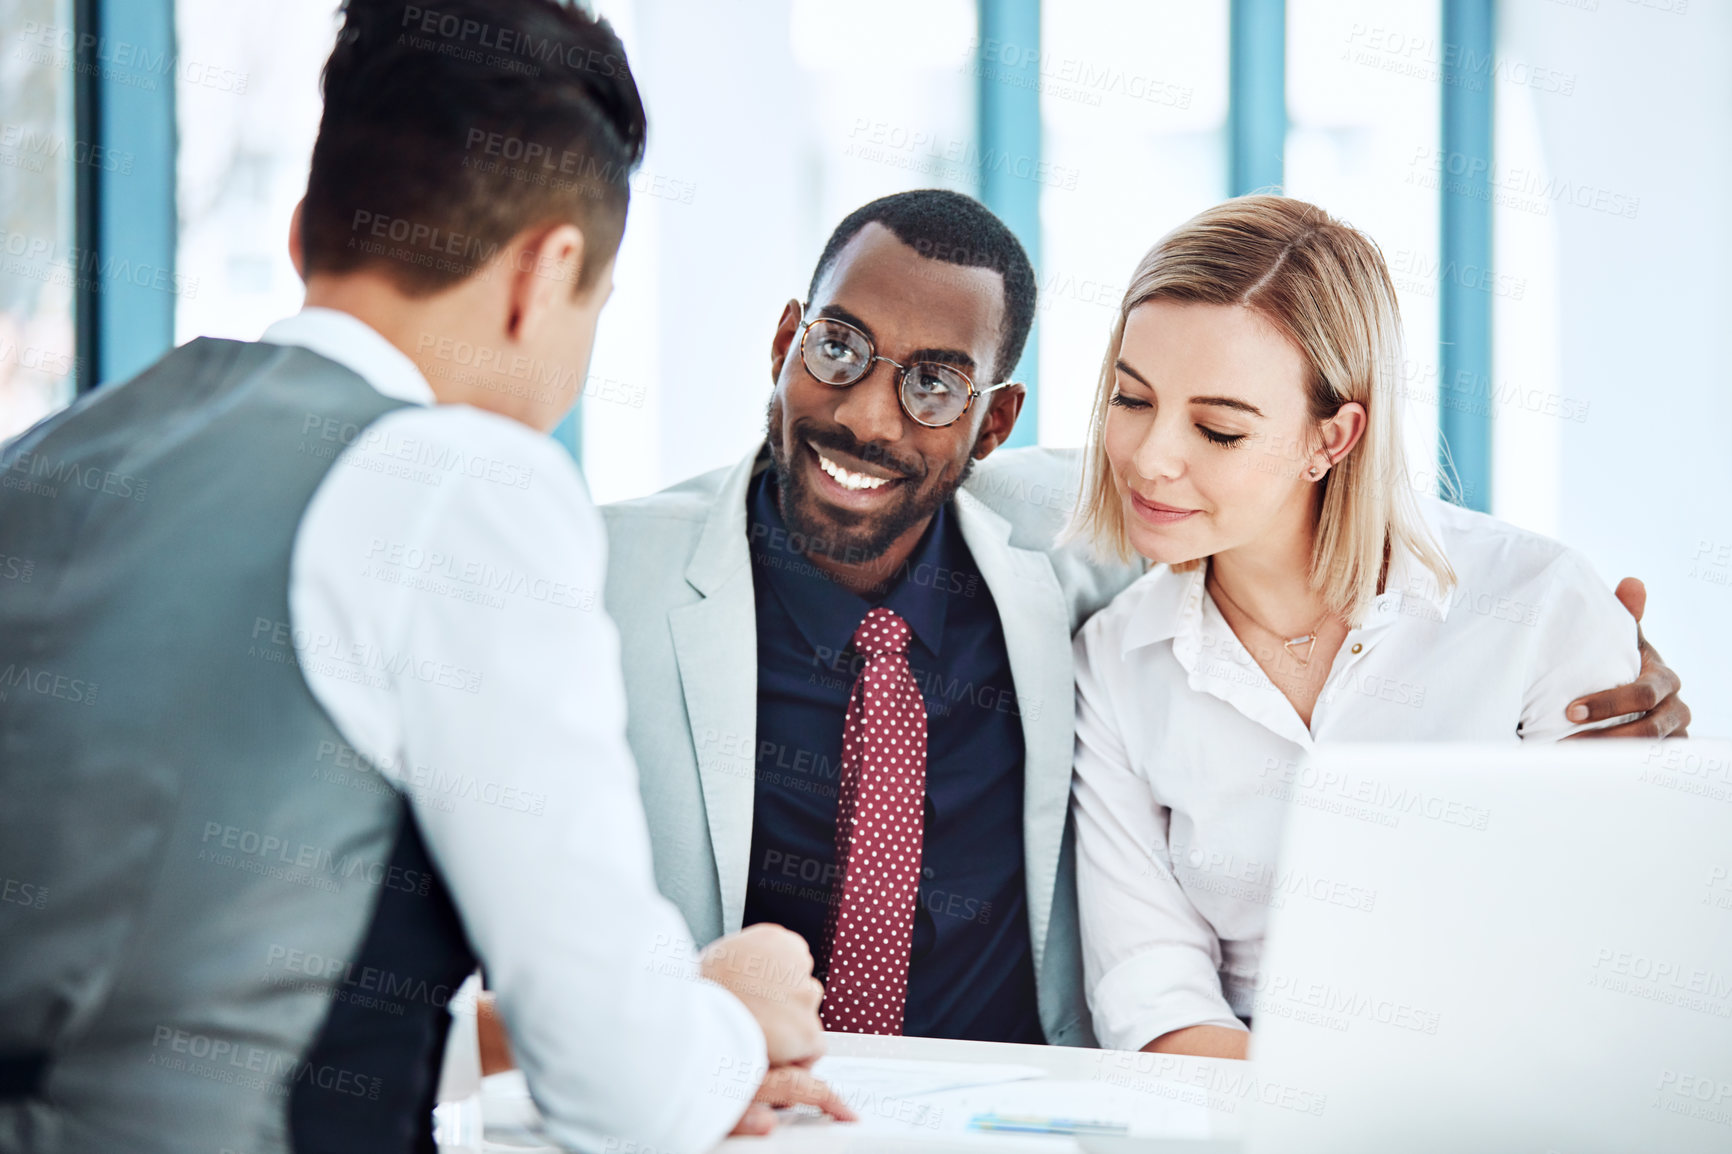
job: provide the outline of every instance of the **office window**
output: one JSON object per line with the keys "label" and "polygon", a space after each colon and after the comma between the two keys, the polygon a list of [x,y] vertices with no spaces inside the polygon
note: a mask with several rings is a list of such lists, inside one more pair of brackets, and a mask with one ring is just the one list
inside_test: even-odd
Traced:
{"label": "office window", "polygon": [[319,72],[335,40],[335,0],[275,0],[268,7],[228,0],[176,0],[177,35],[181,57],[201,66],[176,70],[178,134],[177,185],[179,228],[176,272],[198,290],[177,299],[175,343],[202,335],[254,340],[270,322],[299,310],[303,289],[288,256],[287,229],[293,208],[305,189],[306,173],[322,107],[318,84]]}
{"label": "office window", "polygon": [[784,304],[806,296],[808,278],[830,230],[852,209],[890,191],[936,186],[976,192],[974,41],[977,15],[973,0],[898,0],[894,3],[811,0],[739,5],[694,5],[682,0],[599,0],[595,9],[614,23],[630,55],[650,117],[649,152],[633,184],[631,220],[615,269],[615,293],[603,319],[583,406],[583,468],[595,498],[603,501],[643,495],[704,470],[732,464],[761,436],[770,392],[769,345]]}
{"label": "office window", "polygon": [[1547,149],[1547,130],[1559,127],[1559,110],[1572,108],[1580,79],[1577,47],[1566,34],[1579,32],[1580,11],[1565,10],[1560,21],[1537,12],[1499,14],[1499,55],[1504,62],[1494,102],[1494,142],[1490,172],[1494,268],[1510,289],[1493,298],[1492,380],[1484,398],[1492,407],[1492,510],[1496,515],[1547,535],[1561,536],[1565,441],[1593,415],[1589,394],[1579,382],[1565,384],[1561,366],[1560,221],[1566,217],[1606,222],[1613,237],[1626,240],[1640,214],[1641,192],[1625,167],[1600,154],[1584,165],[1581,153]]}
{"label": "office window", "polygon": [[1287,93],[1289,120],[1285,165],[1287,193],[1313,202],[1368,233],[1381,248],[1397,289],[1406,339],[1403,399],[1408,464],[1416,491],[1436,492],[1438,373],[1439,180],[1448,178],[1449,160],[1440,153],[1442,45],[1440,0],[1287,0]]}
{"label": "office window", "polygon": [[1040,58],[1043,155],[1050,176],[1042,188],[1040,287],[1040,443],[1077,446],[1084,440],[1107,337],[1133,268],[1146,250],[1165,232],[1226,195],[1226,149],[1228,5],[1225,0],[1051,0],[1043,8]]}
{"label": "office window", "polygon": [[105,165],[122,170],[130,163],[124,152],[105,153],[77,140],[74,124],[71,0],[0,0],[0,26],[8,33],[0,45],[0,190],[0,440],[8,439],[70,402],[76,387],[73,287],[77,262],[75,230],[76,166]]}

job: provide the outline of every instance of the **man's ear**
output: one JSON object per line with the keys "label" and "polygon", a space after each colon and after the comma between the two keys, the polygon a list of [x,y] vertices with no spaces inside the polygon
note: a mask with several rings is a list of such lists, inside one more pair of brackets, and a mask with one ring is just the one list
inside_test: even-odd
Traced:
{"label": "man's ear", "polygon": [[305,282],[305,265],[302,238],[302,225],[305,196],[297,202],[291,216],[288,237],[288,248],[292,264],[298,277]]}
{"label": "man's ear", "polygon": [[786,359],[798,334],[803,316],[802,304],[797,300],[790,299],[785,306],[772,340],[771,357],[771,380],[773,386],[779,381]]}
{"label": "man's ear", "polygon": [[506,325],[510,338],[520,341],[533,336],[543,323],[564,323],[563,307],[575,291],[585,254],[584,236],[576,226],[568,222],[535,231],[527,230],[512,242],[497,259],[505,265],[483,270],[476,275],[503,275],[509,277],[510,289]]}
{"label": "man's ear", "polygon": [[1009,438],[1027,397],[1025,385],[1018,383],[1013,383],[988,395],[989,407],[972,453],[974,460],[982,460]]}

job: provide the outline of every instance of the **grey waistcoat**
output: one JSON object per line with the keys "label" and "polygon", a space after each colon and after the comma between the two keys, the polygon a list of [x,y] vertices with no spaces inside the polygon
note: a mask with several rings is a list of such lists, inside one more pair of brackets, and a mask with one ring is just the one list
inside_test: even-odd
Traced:
{"label": "grey waistcoat", "polygon": [[0,1150],[269,1152],[302,1149],[406,1150],[429,1145],[427,1121],[450,989],[474,961],[399,794],[354,755],[309,691],[298,664],[286,593],[292,543],[304,509],[340,451],[370,423],[398,406],[349,370],[304,349],[201,339],[173,352],[133,381],[101,389],[0,452]]}

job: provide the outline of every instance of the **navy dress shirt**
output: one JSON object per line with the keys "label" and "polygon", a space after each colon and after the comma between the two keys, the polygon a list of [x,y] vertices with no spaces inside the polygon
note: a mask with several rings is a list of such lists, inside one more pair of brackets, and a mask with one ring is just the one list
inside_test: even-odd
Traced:
{"label": "navy dress shirt", "polygon": [[[922,872],[913,934],[904,1030],[909,1035],[1042,1044],[1026,904],[1023,826],[1024,749],[1020,716],[997,609],[948,505],[941,509],[879,605],[898,613],[912,628],[907,660],[927,706],[928,736]],[[834,582],[793,547],[776,502],[774,467],[756,476],[747,495],[758,637],[758,706],[754,823],[745,923],[776,922],[805,936],[820,967],[832,887],[840,880],[834,845],[843,730],[850,693],[864,660],[853,652],[852,636],[873,604]]]}

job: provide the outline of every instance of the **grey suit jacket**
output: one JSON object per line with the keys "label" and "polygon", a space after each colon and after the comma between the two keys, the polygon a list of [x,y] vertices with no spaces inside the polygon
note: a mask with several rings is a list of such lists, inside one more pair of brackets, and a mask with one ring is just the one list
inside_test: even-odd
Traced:
{"label": "grey suit jacket", "polygon": [[[620,630],[628,704],[628,737],[638,764],[660,888],[683,912],[699,944],[742,928],[753,821],[757,694],[757,640],[746,504],[749,480],[769,459],[762,447],[736,466],[701,475],[649,497],[604,507],[611,544],[605,601]],[[1043,1028],[1053,1044],[1093,1045],[1082,985],[1071,830],[1067,818],[1073,751],[1074,688],[1071,637],[1081,624],[1140,574],[1140,566],[1094,564],[1082,548],[1052,544],[1075,500],[1079,461],[1076,451],[1001,450],[979,464],[954,501],[959,526],[1000,612],[1022,719],[1025,745],[1024,837],[1028,911]]]}

